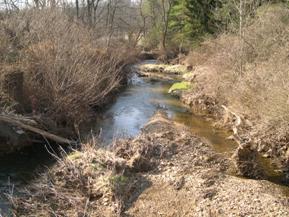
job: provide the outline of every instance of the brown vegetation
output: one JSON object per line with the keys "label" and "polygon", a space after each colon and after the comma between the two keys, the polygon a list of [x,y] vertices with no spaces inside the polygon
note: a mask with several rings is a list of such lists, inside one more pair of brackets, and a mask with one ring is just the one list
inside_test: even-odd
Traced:
{"label": "brown vegetation", "polygon": [[169,121],[165,116],[158,114],[145,126],[142,133],[134,139],[120,141],[116,141],[115,146],[112,150],[104,150],[95,146],[83,145],[82,150],[66,156],[63,160],[59,159],[57,164],[42,177],[37,183],[27,187],[28,191],[15,197],[11,197],[15,216],[99,216],[157,216],[161,214],[165,216],[227,216],[231,214],[235,216],[244,215],[262,216],[266,215],[281,216],[288,216],[288,199],[282,196],[278,197],[274,194],[281,194],[280,189],[268,182],[242,179],[225,174],[231,162],[223,156],[214,152],[211,146],[195,136],[183,126]]}
{"label": "brown vegetation", "polygon": [[[218,38],[209,40],[205,42],[197,49],[190,54],[184,63],[193,66],[198,86],[193,93],[187,95],[192,103],[204,102],[205,106],[224,105],[228,106],[230,110],[234,111],[244,120],[242,124],[246,129],[250,129],[250,138],[255,137],[255,142],[257,142],[260,150],[267,151],[276,156],[285,156],[285,153],[288,148],[287,136],[289,116],[288,115],[288,96],[289,91],[288,80],[288,37],[289,33],[288,22],[289,22],[288,9],[283,5],[265,5],[258,9],[254,19],[251,20],[244,29],[244,37],[241,41],[238,35],[229,33],[220,35]],[[258,138],[264,137],[262,145]],[[248,131],[246,131],[246,139],[248,136]],[[205,95],[208,100],[203,100]],[[252,129],[252,121],[255,127]],[[223,115],[226,112],[220,111]],[[271,131],[271,136],[267,134]],[[263,145],[265,141],[268,145]],[[242,53],[240,51],[243,46]],[[274,141],[270,140],[274,137]]]}
{"label": "brown vegetation", "polygon": [[18,199],[11,197],[11,201],[15,211],[15,216],[48,216],[52,215],[59,216],[87,216],[88,213],[96,213],[101,212],[110,216],[113,210],[99,210],[95,208],[99,205],[98,200],[102,197],[104,193],[109,197],[111,190],[109,183],[110,170],[106,169],[105,161],[101,161],[106,158],[108,153],[102,152],[89,145],[83,145],[82,152],[76,152],[68,156],[65,155],[63,159],[56,157],[58,160],[57,166],[48,171],[37,184],[29,187],[29,192],[24,193],[25,197]]}
{"label": "brown vegetation", "polygon": [[102,105],[111,92],[120,85],[120,81],[124,78],[124,66],[131,61],[130,56],[134,56],[134,52],[123,54],[127,51],[124,46],[112,47],[108,50],[106,47],[96,36],[97,31],[76,21],[71,20],[68,16],[55,9],[31,10],[33,9],[6,16],[0,21],[0,58],[1,74],[3,78],[5,74],[15,71],[20,71],[24,73],[23,102],[18,102],[26,112],[31,112],[44,115],[57,122],[57,125],[70,126],[75,123],[78,124],[82,121],[87,119],[93,107]]}
{"label": "brown vegetation", "polygon": [[[68,154],[63,151],[61,158],[53,154],[57,160],[57,164],[52,169],[45,173],[37,183],[28,187],[28,191],[23,192],[22,196],[13,197],[13,195],[8,195],[13,206],[15,216],[47,216],[51,215],[60,216],[117,216],[123,213],[127,207],[128,203],[142,190],[138,185],[140,181],[144,182],[144,178],[137,174],[154,170],[158,162],[163,158],[167,158],[173,155],[175,147],[173,142],[170,142],[170,138],[159,137],[157,134],[151,137],[149,134],[162,128],[163,133],[168,133],[172,134],[173,128],[164,117],[160,115],[155,118],[153,122],[149,123],[145,130],[147,134],[145,134],[133,140],[129,140],[117,141],[114,148],[110,151],[98,147],[96,138],[92,144],[83,144],[81,150]],[[162,143],[154,143],[154,140],[162,138]]]}

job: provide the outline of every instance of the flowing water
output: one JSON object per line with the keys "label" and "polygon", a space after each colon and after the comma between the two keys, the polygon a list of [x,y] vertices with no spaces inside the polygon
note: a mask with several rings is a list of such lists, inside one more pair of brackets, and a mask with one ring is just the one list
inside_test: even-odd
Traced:
{"label": "flowing water", "polygon": [[[159,108],[167,112],[169,118],[190,128],[193,133],[205,139],[212,144],[216,151],[222,153],[230,155],[238,145],[232,141],[226,139],[230,134],[224,130],[216,129],[212,127],[212,122],[208,121],[206,117],[193,114],[188,107],[184,105],[175,97],[168,94],[168,90],[172,83],[157,81],[153,81],[147,78],[138,77],[135,73],[132,77],[128,86],[117,98],[102,116],[97,118],[95,121],[97,124],[93,130],[100,133],[101,137],[105,144],[110,143],[114,139],[122,137],[133,137],[137,135],[143,127]],[[43,146],[39,146],[25,150],[20,153],[0,157],[0,209],[8,211],[9,207],[3,198],[5,192],[10,194],[13,189],[13,185],[18,186],[24,186],[28,183],[33,181],[36,173],[41,168],[47,167],[53,164],[53,160]],[[270,174],[271,180],[277,183],[280,182],[280,177],[268,166]],[[262,161],[265,166],[268,162],[266,160]]]}
{"label": "flowing water", "polygon": [[191,129],[193,133],[205,139],[209,142],[213,144],[216,149],[221,152],[231,152],[236,148],[236,144],[232,141],[225,139],[230,135],[226,131],[213,128],[211,122],[206,120],[207,117],[193,114],[188,107],[181,103],[179,99],[167,93],[172,84],[168,82],[158,81],[153,81],[148,78],[139,77],[135,74],[130,80],[129,87],[121,93],[114,103],[103,115],[98,121],[98,125],[96,126],[96,130],[101,132],[101,137],[105,143],[110,143],[113,139],[127,137],[133,137],[140,133],[140,129],[144,126],[157,110],[161,109],[167,113],[168,117],[177,122],[185,125]]}

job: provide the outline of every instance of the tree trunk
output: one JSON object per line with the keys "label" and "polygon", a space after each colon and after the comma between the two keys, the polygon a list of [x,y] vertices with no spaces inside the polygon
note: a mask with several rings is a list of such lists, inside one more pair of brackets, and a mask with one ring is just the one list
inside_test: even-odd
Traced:
{"label": "tree trunk", "polygon": [[170,13],[172,4],[171,0],[168,0],[168,8],[166,8],[166,5],[165,0],[162,0],[163,19],[163,29],[161,43],[161,48],[163,52],[166,50],[166,43],[168,30],[169,18]]}
{"label": "tree trunk", "polygon": [[88,24],[91,25],[92,25],[92,7],[91,0],[87,0],[87,16]]}
{"label": "tree trunk", "polygon": [[243,71],[243,58],[244,46],[243,48],[244,44],[243,42],[244,38],[243,40],[244,35],[243,31],[244,13],[244,0],[240,0],[239,5],[239,30],[240,46],[240,72],[239,72],[242,77]]}
{"label": "tree trunk", "polygon": [[79,18],[79,1],[77,0],[75,0],[76,8],[77,18]]}

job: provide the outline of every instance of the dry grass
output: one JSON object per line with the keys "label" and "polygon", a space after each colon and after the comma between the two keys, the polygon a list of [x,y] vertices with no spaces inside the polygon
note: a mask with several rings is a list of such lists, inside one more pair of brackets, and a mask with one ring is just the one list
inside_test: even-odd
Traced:
{"label": "dry grass", "polygon": [[[288,57],[289,49],[289,9],[283,5],[274,4],[262,6],[257,12],[255,16],[244,30],[244,46],[243,53],[240,53],[241,42],[239,38],[236,34],[228,33],[224,33],[217,38],[206,41],[202,46],[190,54],[184,63],[193,66],[198,86],[191,95],[189,101],[196,104],[203,103],[203,107],[208,107],[212,106],[216,109],[215,105],[225,105],[243,119],[249,119],[250,122],[245,121],[243,125],[238,127],[238,132],[245,138],[253,138],[258,145],[258,150],[265,151],[271,156],[277,157],[283,161],[288,163],[288,155],[285,150],[288,150],[289,92],[289,73],[288,75],[289,61]],[[243,72],[240,71],[241,58],[243,61]]]}
{"label": "dry grass", "polygon": [[[199,50],[192,52],[186,61],[195,67],[195,71],[198,75],[198,80],[203,88],[203,92],[210,96],[217,97],[221,103],[228,104],[234,110],[241,114],[249,115],[253,119],[269,124],[281,124],[289,121],[288,110],[289,77],[288,70],[288,60],[289,30],[288,26],[289,20],[288,14],[289,10],[283,6],[274,5],[272,6],[265,6],[259,10],[255,19],[245,30],[244,47],[244,52],[242,56],[240,53],[240,41],[237,35],[229,34],[224,34],[217,38],[206,42]],[[244,65],[242,73],[239,71],[241,58],[243,58]]]}
{"label": "dry grass", "polygon": [[[114,216],[117,209],[117,201],[112,201],[113,197],[113,189],[110,180],[113,175],[113,167],[115,159],[112,153],[89,145],[83,145],[82,150],[74,152],[68,155],[64,152],[61,158],[55,156],[57,160],[57,164],[53,167],[38,180],[36,184],[32,184],[26,191],[16,197],[10,196],[10,200],[13,206],[14,216],[69,216],[73,217],[84,216]],[[111,208],[105,206],[106,203],[111,205]],[[114,205],[116,210],[111,209]]]}
{"label": "dry grass", "polygon": [[120,81],[124,78],[124,66],[130,61],[130,57],[134,55],[133,50],[130,55],[126,49],[120,45],[112,50],[107,50],[101,42],[97,40],[97,30],[92,29],[72,20],[60,11],[48,9],[39,11],[35,10],[24,11],[7,17],[0,21],[0,63],[2,74],[9,68],[13,70],[19,69],[24,72],[25,81],[24,88],[27,101],[25,106],[37,113],[42,113],[63,125],[70,125],[86,120],[92,110],[92,107],[101,106],[112,91],[120,85]]}
{"label": "dry grass", "polygon": [[[17,196],[10,194],[8,197],[13,207],[14,216],[69,216],[73,217],[86,216],[121,216],[129,202],[133,197],[140,192],[143,187],[139,187],[139,182],[145,181],[138,172],[148,171],[153,168],[146,167],[153,161],[154,153],[158,151],[155,146],[148,146],[144,143],[138,143],[136,148],[129,142],[133,143],[136,141],[120,141],[118,145],[121,146],[115,151],[111,151],[100,148],[95,144],[83,144],[81,150],[72,153],[67,155],[64,151],[61,157],[54,155],[57,161],[56,165],[43,174],[39,180],[33,184],[29,185],[26,190],[22,190]],[[132,156],[127,156],[128,152]],[[127,158],[118,157],[122,156]]]}
{"label": "dry grass", "polygon": [[[162,116],[156,116],[145,128],[145,132],[133,140],[121,140],[115,141],[115,146],[110,150],[98,147],[98,142],[96,138],[89,144],[83,144],[79,150],[67,155],[64,150],[62,156],[53,155],[58,162],[43,174],[41,174],[39,179],[27,186],[27,190],[22,190],[19,195],[9,195],[15,216],[68,216],[74,217],[83,216],[123,216],[124,212],[129,208],[138,197],[151,183],[143,174],[150,171],[155,170],[162,159],[168,159],[176,153],[176,142],[173,138],[177,138],[180,143],[183,138],[178,132],[178,136],[174,136],[175,130],[174,125]],[[190,137],[185,137],[190,140]]]}

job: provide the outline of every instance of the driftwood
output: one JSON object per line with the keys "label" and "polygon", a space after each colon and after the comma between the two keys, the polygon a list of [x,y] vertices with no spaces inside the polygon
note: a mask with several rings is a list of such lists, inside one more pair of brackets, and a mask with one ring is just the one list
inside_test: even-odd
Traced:
{"label": "driftwood", "polygon": [[224,124],[226,124],[228,122],[229,118],[229,116],[232,116],[236,118],[235,122],[234,120],[234,125],[232,126],[233,134],[233,135],[227,138],[235,140],[240,146],[241,144],[241,139],[238,133],[238,127],[242,124],[242,120],[241,117],[226,107],[227,106],[222,105],[222,107],[225,111],[224,120]]}
{"label": "driftwood", "polygon": [[3,115],[0,115],[0,121],[5,122],[12,125],[20,128],[24,130],[30,131],[34,133],[38,134],[46,138],[61,144],[72,144],[76,142],[53,134],[43,130],[37,128],[23,123],[21,121],[17,120],[14,118]]}
{"label": "driftwood", "polygon": [[229,118],[228,115],[229,117],[229,113],[230,114],[236,118],[235,125],[234,124],[232,131],[233,129],[234,135],[238,135],[238,131],[237,127],[238,127],[242,124],[242,120],[240,116],[239,116],[235,113],[228,109],[226,106],[222,105],[222,106],[226,113],[225,116],[224,120],[224,124],[226,124]]}

